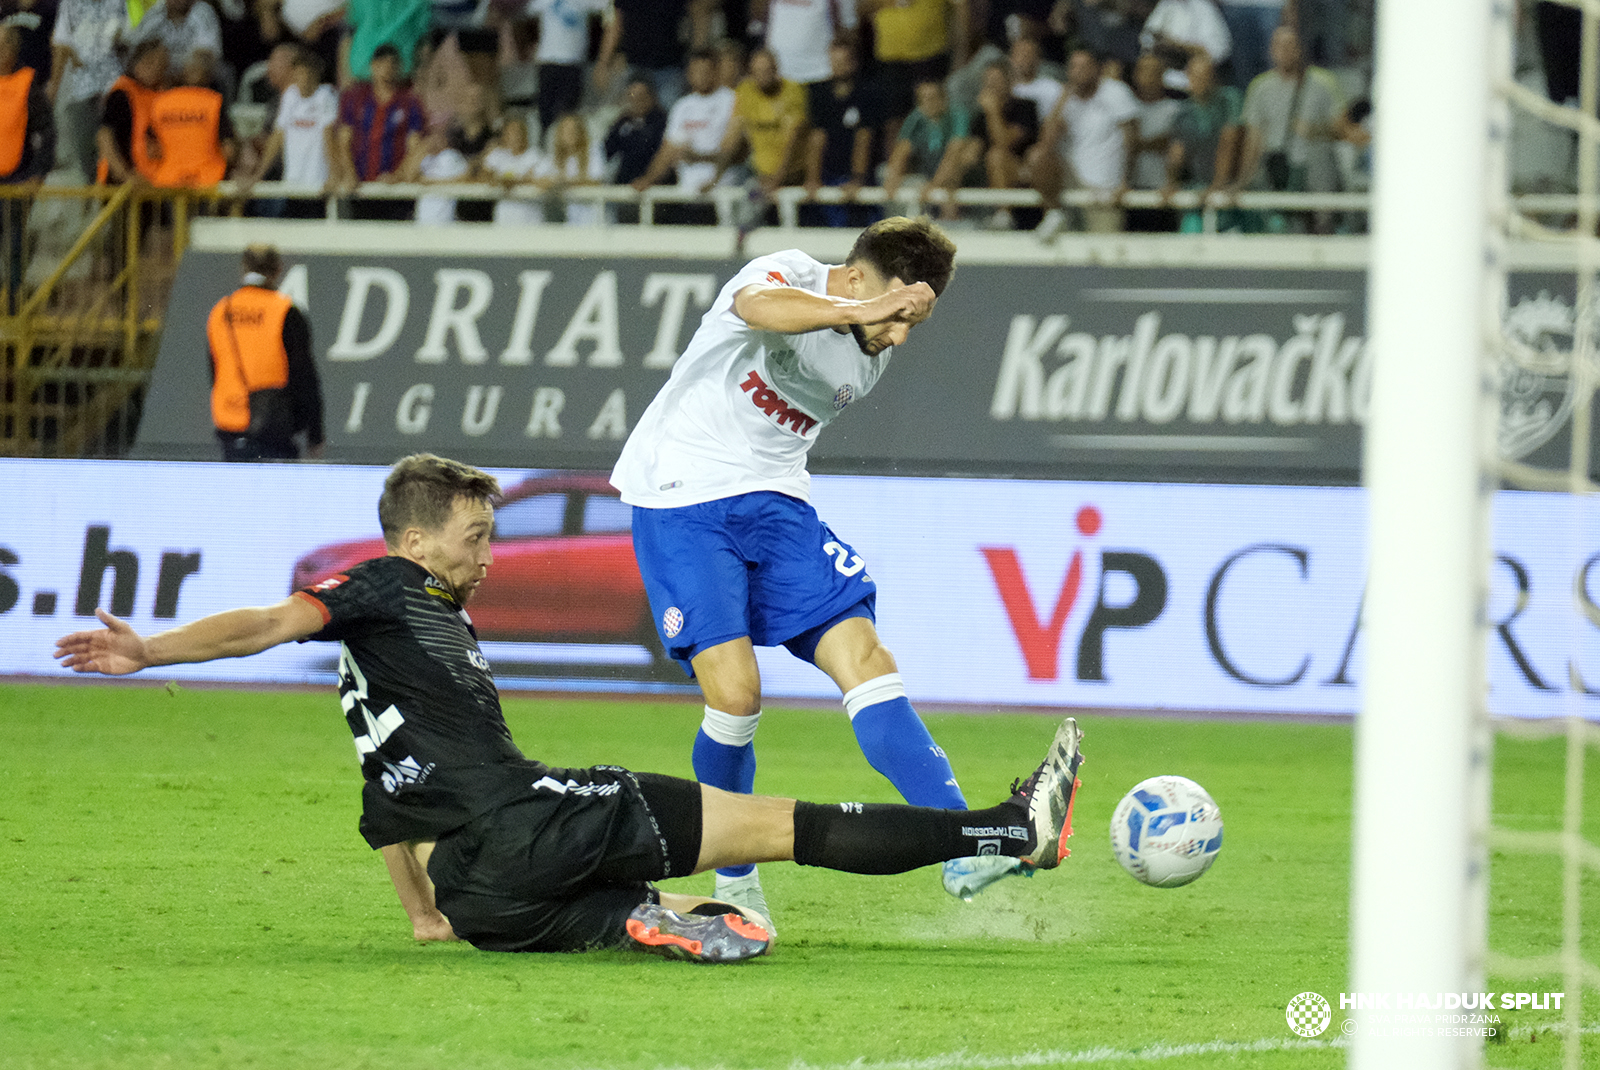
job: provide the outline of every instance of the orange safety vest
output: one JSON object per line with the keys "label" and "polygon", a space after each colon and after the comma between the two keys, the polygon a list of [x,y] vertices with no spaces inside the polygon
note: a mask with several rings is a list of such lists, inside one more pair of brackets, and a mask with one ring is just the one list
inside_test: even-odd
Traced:
{"label": "orange safety vest", "polygon": [[209,314],[206,330],[214,371],[211,405],[214,424],[219,430],[241,434],[250,428],[249,393],[288,386],[288,358],[283,339],[284,324],[292,299],[273,290],[247,285],[220,301]]}
{"label": "orange safety vest", "polygon": [[24,67],[9,75],[0,76],[0,176],[8,177],[15,172],[22,159],[28,124],[28,105],[34,74],[33,68]]}
{"label": "orange safety vest", "polygon": [[[121,75],[106,94],[120,90],[126,93],[130,101],[133,119],[129,161],[137,172],[154,181],[156,162],[149,157],[148,138],[150,127],[150,111],[156,92],[126,75]],[[109,181],[109,162],[102,157],[98,163],[96,180],[99,185]]]}
{"label": "orange safety vest", "polygon": [[195,187],[212,185],[223,180],[227,164],[219,143],[220,116],[224,101],[221,94],[208,88],[196,86],[180,86],[156,94],[150,113],[150,125],[161,147],[162,158],[157,164],[153,181],[158,185],[169,187]]}

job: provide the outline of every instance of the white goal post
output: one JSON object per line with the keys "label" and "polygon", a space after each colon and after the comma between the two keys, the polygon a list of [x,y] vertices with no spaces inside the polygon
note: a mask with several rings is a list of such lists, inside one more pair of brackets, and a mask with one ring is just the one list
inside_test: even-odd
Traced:
{"label": "white goal post", "polygon": [[[1488,514],[1496,416],[1491,358],[1503,280],[1495,209],[1505,201],[1504,116],[1496,113],[1494,85],[1509,72],[1510,0],[1382,0],[1378,3],[1372,262],[1369,278],[1369,343],[1375,352],[1375,379],[1363,454],[1369,513],[1369,576],[1365,616],[1367,668],[1362,712],[1356,725],[1351,991],[1370,994],[1467,992],[1481,989],[1485,948],[1488,736],[1482,616],[1489,570]],[[1381,1034],[1358,1028],[1352,1037],[1351,1066],[1362,1069],[1444,1070],[1478,1065],[1482,1040]]]}

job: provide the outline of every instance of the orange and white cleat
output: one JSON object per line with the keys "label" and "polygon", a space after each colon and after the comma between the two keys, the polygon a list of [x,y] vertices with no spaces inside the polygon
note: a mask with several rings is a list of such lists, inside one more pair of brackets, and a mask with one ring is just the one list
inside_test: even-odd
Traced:
{"label": "orange and white cleat", "polygon": [[708,915],[680,914],[657,904],[646,903],[635,909],[626,921],[626,931],[639,949],[673,958],[709,963],[735,962],[766,954],[772,941],[767,930],[737,913]]}
{"label": "orange and white cleat", "polygon": [[1084,758],[1079,750],[1082,736],[1074,718],[1068,717],[1058,728],[1045,759],[1034,773],[1023,782],[1013,785],[1013,797],[1026,806],[1036,839],[1034,849],[1021,858],[1022,866],[1038,869],[1053,869],[1070,853],[1066,842],[1072,833],[1071,820],[1074,800],[1081,783],[1075,775]]}

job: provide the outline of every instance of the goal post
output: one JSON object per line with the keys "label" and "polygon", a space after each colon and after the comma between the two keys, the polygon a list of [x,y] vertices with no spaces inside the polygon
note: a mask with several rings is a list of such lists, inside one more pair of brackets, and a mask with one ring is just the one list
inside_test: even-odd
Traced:
{"label": "goal post", "polygon": [[[1369,334],[1376,369],[1363,455],[1368,507],[1367,669],[1362,710],[1356,726],[1351,990],[1367,994],[1467,992],[1481,988],[1485,947],[1488,747],[1483,616],[1489,561],[1489,498],[1495,442],[1492,349],[1503,283],[1496,216],[1505,202],[1504,117],[1497,119],[1494,86],[1509,73],[1510,0],[1379,0],[1378,15]],[[1359,1070],[1456,1068],[1478,1065],[1481,1040],[1378,1034],[1358,1028],[1352,1038],[1351,1065]]]}

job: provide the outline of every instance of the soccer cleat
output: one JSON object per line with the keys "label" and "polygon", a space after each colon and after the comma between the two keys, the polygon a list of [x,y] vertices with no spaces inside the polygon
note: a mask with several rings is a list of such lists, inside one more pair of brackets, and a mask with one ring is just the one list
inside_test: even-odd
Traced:
{"label": "soccer cleat", "polygon": [[715,900],[733,905],[750,916],[755,923],[767,931],[771,940],[775,942],[776,932],[770,920],[771,916],[759,879],[759,872],[753,868],[750,873],[742,877],[732,878],[716,874],[713,896]]}
{"label": "soccer cleat", "polygon": [[1013,800],[1025,806],[1036,837],[1035,848],[1021,858],[1022,865],[1036,869],[1055,868],[1069,852],[1065,841],[1072,833],[1071,822],[1072,808],[1079,782],[1076,773],[1083,760],[1080,750],[1081,734],[1074,718],[1067,717],[1058,729],[1043,762],[1024,782],[1013,784]]}
{"label": "soccer cleat", "polygon": [[626,932],[640,949],[669,957],[699,962],[720,963],[740,961],[766,953],[771,942],[770,933],[736,913],[712,915],[682,915],[656,904],[646,903],[634,909],[626,923]]}
{"label": "soccer cleat", "polygon": [[968,902],[978,893],[1010,875],[1031,876],[1034,871],[1015,858],[1004,856],[973,856],[945,861],[942,868],[942,883],[947,893]]}

